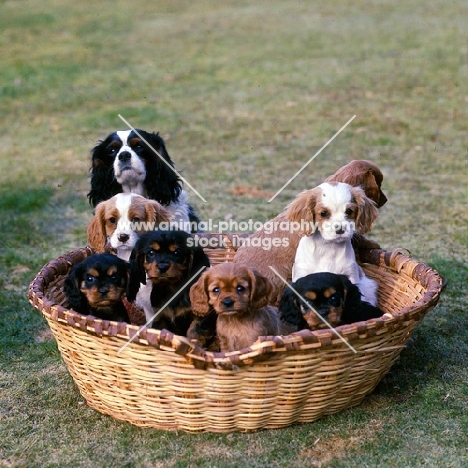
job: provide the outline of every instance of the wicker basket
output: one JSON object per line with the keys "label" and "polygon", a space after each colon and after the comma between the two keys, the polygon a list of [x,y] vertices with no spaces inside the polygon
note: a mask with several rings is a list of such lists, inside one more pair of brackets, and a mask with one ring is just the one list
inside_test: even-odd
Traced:
{"label": "wicker basket", "polygon": [[[45,265],[29,286],[29,300],[45,317],[57,341],[60,352],[78,388],[90,407],[117,419],[141,426],[192,432],[232,432],[285,427],[295,423],[306,423],[358,404],[373,390],[400,354],[412,332],[427,312],[437,304],[441,290],[441,279],[437,272],[425,265],[409,258],[401,251],[388,252],[377,250],[359,252],[366,274],[379,282],[379,304],[386,313],[381,318],[343,326],[337,329],[347,344],[330,330],[303,331],[282,337],[262,337],[250,348],[228,353],[212,353],[195,346],[187,339],[162,330],[147,329],[139,333],[139,326],[95,319],[72,312],[65,307],[62,283],[72,266],[94,252],[89,248],[83,248],[62,256]],[[231,235],[210,234],[206,237],[221,239],[221,247],[206,250],[213,264],[231,260],[235,252]]]}

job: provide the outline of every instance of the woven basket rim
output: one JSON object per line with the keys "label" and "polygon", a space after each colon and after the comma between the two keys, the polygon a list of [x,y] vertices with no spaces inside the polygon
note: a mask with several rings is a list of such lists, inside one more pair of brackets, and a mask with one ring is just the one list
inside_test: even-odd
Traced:
{"label": "woven basket rim", "polygon": [[[98,319],[92,316],[85,316],[55,303],[45,296],[45,291],[51,283],[62,276],[66,275],[73,265],[95,252],[89,246],[73,250],[54,259],[45,264],[29,285],[28,298],[31,304],[49,319],[84,331],[97,336],[104,336],[122,341],[122,348],[131,339],[131,346],[143,345],[162,350],[168,348],[177,354],[184,356],[197,368],[215,367],[228,369],[238,365],[247,365],[275,354],[301,349],[328,349],[336,347],[347,349],[343,339],[351,345],[366,336],[375,336],[389,329],[400,327],[406,322],[422,317],[437,304],[442,288],[442,279],[436,270],[409,257],[406,249],[398,249],[387,251],[381,249],[363,250],[359,252],[361,262],[392,270],[399,274],[405,274],[422,285],[425,291],[421,299],[402,309],[391,313],[385,313],[382,317],[340,326],[336,328],[341,338],[331,329],[314,330],[302,330],[286,336],[269,336],[261,337],[250,347],[226,353],[208,351],[198,346],[185,337],[176,335],[166,330],[148,329],[135,325]],[[222,233],[203,233],[202,237],[221,239],[230,244],[234,236],[246,237],[242,234]]]}

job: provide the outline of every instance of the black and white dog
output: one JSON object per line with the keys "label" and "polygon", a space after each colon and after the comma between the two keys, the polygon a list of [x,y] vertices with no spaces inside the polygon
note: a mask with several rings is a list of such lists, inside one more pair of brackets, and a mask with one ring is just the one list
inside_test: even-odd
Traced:
{"label": "black and white dog", "polygon": [[135,193],[156,201],[165,207],[171,214],[171,219],[184,223],[198,223],[199,220],[188,201],[188,193],[182,189],[180,178],[174,169],[174,164],[166,149],[164,141],[157,133],[152,133],[141,130],[115,131],[109,135],[92,150],[91,183],[91,190],[88,194],[89,202],[94,208],[99,202],[107,200],[119,193]]}

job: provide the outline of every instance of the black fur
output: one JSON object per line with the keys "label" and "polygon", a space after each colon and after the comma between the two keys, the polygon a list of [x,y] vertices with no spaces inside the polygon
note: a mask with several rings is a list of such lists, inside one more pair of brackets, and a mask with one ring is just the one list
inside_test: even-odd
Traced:
{"label": "black fur", "polygon": [[[175,281],[163,275],[153,282],[151,293],[151,305],[156,311],[163,306],[177,293],[177,295],[156,318],[153,323],[154,328],[165,328],[177,334],[185,335],[194,317],[191,311],[189,293],[191,285],[197,281],[203,270],[194,276],[202,267],[209,267],[211,263],[201,247],[194,245],[194,238],[186,232],[177,230],[154,230],[142,235],[133,249],[130,259],[130,278],[127,290],[127,299],[131,302],[135,300],[141,283],[146,284],[147,280],[147,274],[143,265],[146,259],[150,262],[171,264],[178,268],[186,268],[184,275]],[[177,245],[177,255],[168,247],[172,245]],[[153,248],[154,242],[159,245],[160,249],[154,252]],[[147,257],[152,250],[151,257]]]}
{"label": "black fur", "polygon": [[[308,291],[322,291],[330,287],[335,288],[343,299],[343,311],[341,317],[341,324],[347,324],[379,317],[383,315],[383,311],[367,302],[361,300],[361,294],[357,286],[351,283],[347,276],[327,272],[310,274],[294,282],[290,285],[303,298]],[[290,328],[296,330],[300,330],[309,328],[307,323],[303,317],[300,307],[303,302],[296,295],[291,288],[287,287],[283,293],[279,305],[280,316],[282,321]],[[312,306],[320,313],[326,315],[327,304],[319,304],[309,300]]]}
{"label": "black fur", "polygon": [[[68,306],[77,312],[86,315],[92,315],[101,319],[128,322],[130,321],[125,307],[121,300],[115,302],[112,307],[96,308],[90,305],[86,296],[80,289],[80,287],[88,272],[91,268],[99,272],[99,276],[96,280],[96,287],[102,290],[104,296],[109,287],[120,287],[124,294],[128,279],[128,264],[123,260],[114,255],[105,253],[106,254],[95,254],[88,257],[74,266],[68,275],[64,282],[64,291],[67,298]],[[110,278],[106,275],[106,271],[113,266],[117,267],[117,272],[114,278]]]}

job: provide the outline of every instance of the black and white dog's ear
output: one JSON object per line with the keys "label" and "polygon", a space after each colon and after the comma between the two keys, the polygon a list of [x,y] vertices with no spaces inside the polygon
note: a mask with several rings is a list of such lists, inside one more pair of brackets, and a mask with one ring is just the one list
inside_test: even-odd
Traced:
{"label": "black and white dog's ear", "polygon": [[145,182],[148,198],[153,199],[166,206],[173,202],[177,202],[182,190],[181,182],[179,177],[174,170],[174,164],[168,153],[163,139],[156,133],[144,133],[145,140],[149,142],[153,148],[158,154],[154,153],[151,149],[146,162],[146,168],[147,174]]}
{"label": "black and white dog's ear", "polygon": [[127,297],[128,301],[133,302],[136,298],[138,292],[140,288],[140,284],[146,284],[146,272],[143,266],[143,261],[144,253],[141,252],[135,247],[132,252],[129,262],[129,279],[127,287]]}
{"label": "black and white dog's ear", "polygon": [[116,182],[113,164],[113,159],[104,153],[108,143],[108,139],[106,139],[93,148],[92,152],[90,173],[91,177],[91,189],[87,196],[91,205],[95,207],[99,202],[107,200],[116,194],[122,191],[120,183]]}

